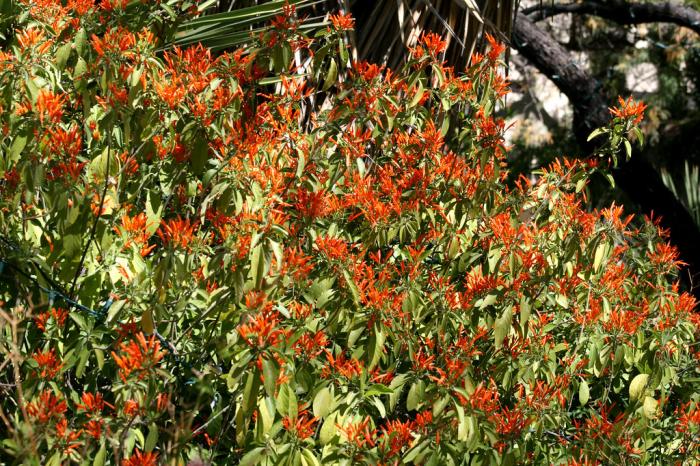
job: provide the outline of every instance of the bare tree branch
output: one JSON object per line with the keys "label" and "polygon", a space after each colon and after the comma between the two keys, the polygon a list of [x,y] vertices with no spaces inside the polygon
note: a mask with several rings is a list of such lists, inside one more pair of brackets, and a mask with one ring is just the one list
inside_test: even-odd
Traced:
{"label": "bare tree branch", "polygon": [[[540,71],[545,75],[569,98],[574,110],[574,132],[581,147],[588,153],[594,149],[587,139],[593,129],[606,125],[609,119],[608,105],[613,102],[614,97],[605,95],[602,86],[586,69],[577,63],[565,48],[550,35],[535,25],[533,21],[523,14],[518,14],[513,30],[512,45]],[[700,232],[692,217],[682,204],[664,184],[659,173],[647,160],[642,153],[636,153],[629,162],[623,162],[613,173],[617,185],[648,215],[661,216],[661,225],[670,231],[670,240],[678,248],[682,258],[687,264],[691,279],[700,275]],[[700,288],[693,290],[700,299]]]}
{"label": "bare tree branch", "polygon": [[611,1],[589,0],[582,3],[560,4],[543,4],[524,9],[522,13],[531,14],[530,20],[537,21],[560,14],[569,13],[595,15],[615,22],[621,25],[667,22],[691,29],[700,35],[700,12],[690,7],[673,3],[632,3],[625,1]]}

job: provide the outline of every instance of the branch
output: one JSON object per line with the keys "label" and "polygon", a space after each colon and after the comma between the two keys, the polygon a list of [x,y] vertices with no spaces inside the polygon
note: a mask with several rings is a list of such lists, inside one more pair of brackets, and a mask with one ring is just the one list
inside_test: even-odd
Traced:
{"label": "branch", "polygon": [[[523,14],[518,14],[513,30],[512,45],[540,71],[552,81],[569,98],[574,110],[573,128],[577,141],[586,152],[590,153],[594,148],[587,138],[592,130],[606,125],[610,117],[607,107],[613,100],[613,96],[606,96],[599,82],[583,67],[578,65],[563,46],[558,43],[553,37],[536,26],[533,21]],[[687,263],[691,279],[700,275],[700,230],[684,206],[664,184],[658,172],[642,154],[636,154],[630,161],[622,163],[613,173],[616,183],[645,214],[661,215],[661,225],[670,231],[670,240],[679,250],[682,260]],[[700,299],[700,288],[693,291]]]}
{"label": "branch", "polygon": [[700,13],[693,8],[678,4],[670,3],[632,3],[625,1],[610,1],[590,0],[582,3],[539,5],[524,9],[522,13],[529,14],[535,13],[530,17],[534,21],[539,21],[562,13],[586,14],[598,16],[615,22],[621,25],[667,22],[691,29],[700,35]]}

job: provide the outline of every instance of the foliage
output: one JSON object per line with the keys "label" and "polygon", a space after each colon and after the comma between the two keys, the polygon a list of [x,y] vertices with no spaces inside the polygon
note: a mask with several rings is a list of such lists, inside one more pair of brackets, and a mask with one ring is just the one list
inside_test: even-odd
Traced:
{"label": "foliage", "polygon": [[[652,222],[633,229],[618,207],[588,213],[581,208],[585,180],[595,167],[574,163],[554,164],[533,184],[523,180],[512,190],[505,187],[503,122],[493,116],[494,103],[507,93],[507,82],[497,73],[502,46],[491,39],[491,50],[459,74],[438,60],[446,44],[438,35],[425,34],[400,72],[350,60],[343,39],[353,20],[339,13],[311,41],[298,27],[291,6],[247,47],[216,56],[201,46],[160,51],[184,14],[195,12],[187,2],[21,1],[16,35],[0,57],[2,148],[0,220],[3,307],[0,417],[6,428],[1,452],[4,463],[55,465],[65,463],[143,465],[158,463],[323,464],[389,463],[470,464],[690,463],[699,459],[698,319],[693,298],[676,288],[677,257]],[[619,144],[641,113],[627,101],[611,126]]]}

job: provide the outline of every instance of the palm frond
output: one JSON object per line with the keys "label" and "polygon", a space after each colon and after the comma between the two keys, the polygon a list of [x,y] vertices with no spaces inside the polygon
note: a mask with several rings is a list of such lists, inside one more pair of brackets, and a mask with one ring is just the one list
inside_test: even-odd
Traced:
{"label": "palm frond", "polygon": [[270,0],[210,0],[203,3],[208,9],[201,17],[182,23],[175,36],[174,45],[184,46],[199,43],[216,50],[239,46],[247,41],[251,33],[261,32],[265,26],[265,22],[282,13],[286,4],[295,5],[298,11],[311,11],[300,26],[308,32],[326,25],[326,16],[341,9],[352,13],[357,20],[355,33],[350,35],[354,57],[390,66],[396,68],[406,59],[409,48],[415,46],[421,34],[428,31],[436,32],[447,38],[448,46],[444,59],[457,68],[464,67],[475,50],[480,47],[482,35],[485,31],[498,36],[504,42],[508,41],[518,0]]}
{"label": "palm frond", "polygon": [[700,226],[700,166],[692,165],[685,161],[683,175],[674,175],[665,168],[661,169],[661,176],[664,183],[675,196],[685,207],[691,215],[698,226]]}
{"label": "palm frond", "polygon": [[408,49],[414,46],[422,33],[429,31],[437,32],[448,39],[448,47],[444,57],[446,61],[458,68],[465,66],[473,52],[480,46],[481,37],[485,31],[498,36],[502,41],[507,42],[512,26],[517,0],[387,0],[375,2],[368,0],[357,0],[351,3],[351,9],[357,19],[357,42],[358,54],[361,58],[395,67],[399,66],[406,58]]}
{"label": "palm frond", "polygon": [[[239,46],[248,41],[252,34],[263,31],[270,20],[278,15],[282,14],[286,5],[294,5],[299,12],[312,6],[324,3],[327,0],[275,0],[240,8],[233,8],[229,11],[203,15],[182,23],[178,28],[173,40],[173,46],[185,46],[199,43],[216,51]],[[309,32],[325,25],[324,16],[308,16],[299,27]]]}

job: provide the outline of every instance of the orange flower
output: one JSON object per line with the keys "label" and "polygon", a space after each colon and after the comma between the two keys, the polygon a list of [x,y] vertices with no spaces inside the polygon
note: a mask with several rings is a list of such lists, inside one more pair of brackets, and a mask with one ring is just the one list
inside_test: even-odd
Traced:
{"label": "orange flower", "polygon": [[49,90],[44,89],[39,92],[37,99],[35,109],[39,116],[40,121],[43,125],[45,119],[48,118],[52,123],[56,123],[60,122],[64,112],[63,108],[67,98],[65,94],[56,94]]}
{"label": "orange flower", "polygon": [[322,353],[325,348],[328,344],[328,340],[325,334],[322,330],[315,333],[309,332],[305,332],[294,344],[295,353],[299,356],[310,359],[315,359],[318,355]]}
{"label": "orange flower", "polygon": [[179,217],[176,219],[172,219],[162,222],[161,226],[157,233],[165,245],[172,244],[178,246],[184,249],[187,249],[194,238],[194,233],[198,226],[197,222],[191,223],[190,219],[183,219]]}
{"label": "orange flower", "polygon": [[84,392],[81,397],[82,403],[76,405],[77,409],[86,411],[91,414],[100,414],[106,404],[103,397],[100,393],[95,394],[88,392]]}
{"label": "orange flower", "polygon": [[[681,413],[678,418],[678,423],[676,427],[676,431],[683,433],[690,432],[699,426],[700,426],[700,409],[696,404],[692,409],[689,402],[680,407]],[[678,414],[678,408],[675,413]]]}
{"label": "orange flower", "polygon": [[38,351],[34,353],[33,358],[38,364],[41,371],[41,377],[45,378],[52,379],[56,376],[63,366],[63,363],[59,363],[56,357],[55,350],[51,349],[44,352]]}
{"label": "orange flower", "polygon": [[410,52],[413,57],[419,59],[423,57],[427,54],[433,57],[437,57],[441,53],[445,51],[447,47],[447,43],[440,35],[430,32],[428,33],[423,33],[419,40],[419,45],[411,49]]}
{"label": "orange flower", "polygon": [[99,439],[101,437],[102,433],[103,420],[89,420],[85,425],[85,432],[89,435],[95,439]]}
{"label": "orange flower", "polygon": [[68,314],[68,312],[66,309],[58,308],[52,308],[51,310],[37,315],[34,319],[36,326],[42,331],[46,331],[46,325],[51,317],[53,317],[55,322],[58,327],[62,327],[64,324]]}
{"label": "orange flower", "polygon": [[321,377],[328,378],[333,371],[348,379],[361,375],[363,370],[363,366],[362,362],[354,358],[347,359],[344,354],[340,354],[336,359],[329,350],[325,350],[328,364],[322,371]]}
{"label": "orange flower", "polygon": [[130,217],[126,214],[122,216],[122,223],[121,227],[114,227],[114,231],[128,236],[128,238],[124,245],[125,249],[130,246],[132,241],[141,247],[140,254],[144,257],[150,253],[156,246],[154,245],[148,245],[148,241],[151,235],[148,233],[148,229],[152,224],[148,222],[146,213],[142,212],[133,217]]}
{"label": "orange flower", "polygon": [[[142,331],[136,335],[136,340],[132,340],[127,343],[121,343],[120,348],[120,355],[114,352],[111,353],[120,369],[120,376],[124,382],[132,372],[146,371],[156,366],[165,354],[160,348],[160,343],[153,334],[147,341]],[[141,373],[138,378],[142,378],[145,374]]]}
{"label": "orange flower", "polygon": [[486,32],[485,37],[489,45],[490,49],[488,53],[488,57],[492,62],[496,61],[506,48],[505,45],[499,42],[490,34]]}
{"label": "orange flower", "polygon": [[280,316],[278,312],[263,312],[258,313],[255,317],[250,319],[247,323],[240,325],[237,330],[239,334],[251,347],[264,348],[278,345],[282,338],[286,336],[289,332],[283,329],[277,328]]}
{"label": "orange flower", "polygon": [[505,408],[494,414],[491,419],[495,424],[497,433],[504,436],[518,436],[526,426],[530,424],[531,421],[525,416],[523,412],[515,408],[511,409]]}
{"label": "orange flower", "polygon": [[634,118],[632,121],[635,125],[642,121],[644,110],[648,107],[642,102],[636,102],[630,97],[625,101],[622,97],[618,97],[619,107],[609,108],[610,114],[617,118],[626,119]]}
{"label": "orange flower", "polygon": [[333,26],[333,28],[339,31],[352,30],[355,24],[355,21],[351,14],[339,13],[335,15],[330,15],[329,18]]}
{"label": "orange flower", "polygon": [[169,400],[169,395],[165,393],[161,393],[157,395],[156,402],[156,406],[158,411],[165,411],[167,408],[170,401]]}
{"label": "orange flower", "polygon": [[157,466],[158,454],[153,452],[142,452],[137,449],[131,456],[131,457],[122,461],[122,466]]}
{"label": "orange flower", "polygon": [[30,403],[26,406],[27,413],[32,417],[36,418],[40,423],[47,423],[52,417],[61,417],[67,410],[67,405],[65,401],[59,398],[50,390],[43,390],[40,394],[38,399]]}
{"label": "orange flower", "polygon": [[413,423],[409,421],[402,422],[397,419],[388,422],[382,429],[382,438],[384,447],[387,451],[387,456],[394,456],[401,452],[403,448],[409,445],[413,439]]}
{"label": "orange flower", "polygon": [[126,416],[132,417],[136,416],[139,412],[140,410],[140,406],[138,402],[132,399],[128,400],[124,403],[123,412]]}
{"label": "orange flower", "polygon": [[316,244],[319,250],[331,260],[339,260],[347,257],[348,251],[346,242],[339,238],[327,237],[329,236],[323,237],[319,236],[316,240]]}
{"label": "orange flower", "polygon": [[44,33],[37,28],[27,28],[18,33],[17,38],[21,48],[24,49],[31,47],[39,42],[43,37]]}
{"label": "orange flower", "polygon": [[370,418],[366,417],[364,420],[357,423],[351,423],[346,426],[337,425],[337,427],[345,436],[348,442],[353,443],[358,448],[363,448],[366,446],[373,447],[375,444],[375,438],[376,430],[370,430],[369,426]]}
{"label": "orange flower", "polygon": [[301,440],[311,437],[315,431],[315,425],[318,421],[318,418],[309,415],[308,410],[303,410],[299,412],[297,419],[293,419],[288,416],[285,416],[282,421],[285,430],[292,432]]}
{"label": "orange flower", "polygon": [[128,0],[101,0],[100,5],[100,9],[107,11],[112,11],[116,9],[121,9],[121,10],[125,9],[128,3]]}

